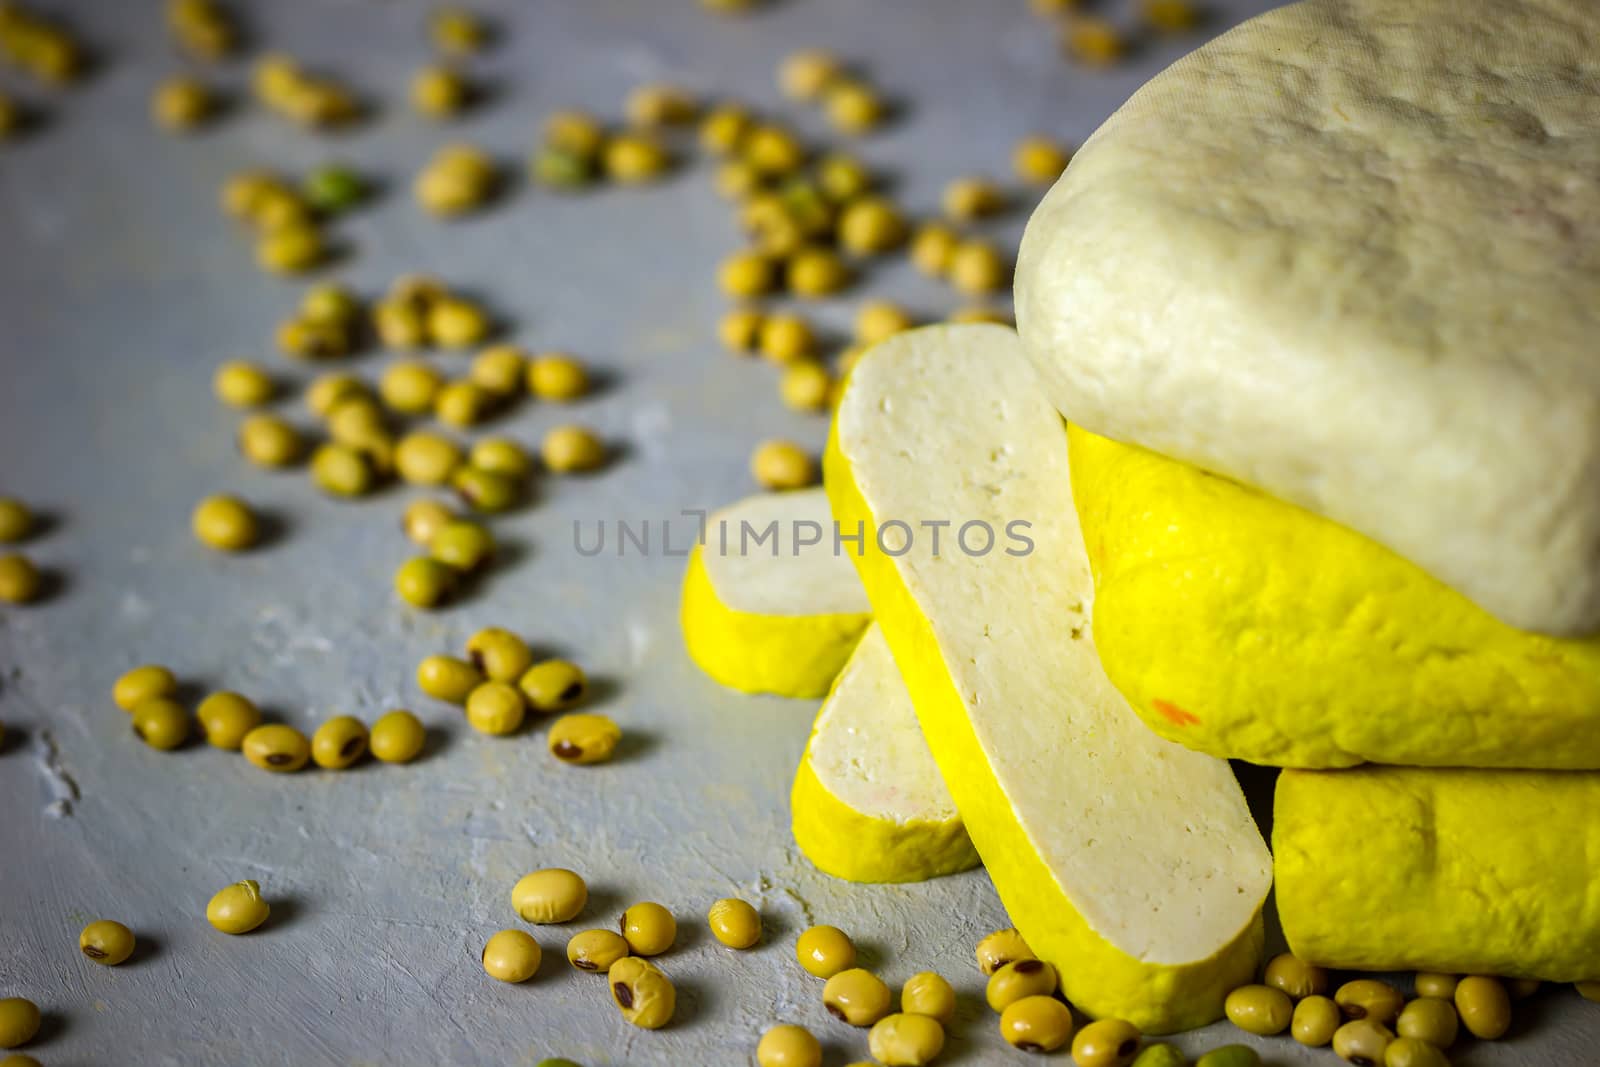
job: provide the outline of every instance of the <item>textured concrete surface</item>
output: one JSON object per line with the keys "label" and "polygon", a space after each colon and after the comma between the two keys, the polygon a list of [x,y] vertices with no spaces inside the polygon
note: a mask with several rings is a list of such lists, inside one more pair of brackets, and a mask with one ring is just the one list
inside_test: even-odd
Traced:
{"label": "textured concrete surface", "polygon": [[[409,73],[425,59],[417,0],[306,0],[253,6],[260,40],[336,70],[386,105],[374,121],[345,137],[311,137],[249,107],[191,140],[159,137],[145,118],[150,86],[179,64],[149,4],[67,3],[105,61],[85,87],[48,99],[44,128],[0,150],[0,490],[33,501],[52,521],[27,551],[60,576],[49,602],[0,614],[0,995],[27,994],[48,1014],[32,1052],[47,1064],[530,1064],[560,1054],[584,1064],[749,1064],[759,1032],[776,1020],[804,1022],[825,1038],[830,1066],[865,1057],[865,1036],[831,1021],[790,954],[793,935],[811,920],[844,926],[892,984],[930,966],[953,978],[964,998],[944,1064],[1021,1062],[999,1042],[969,951],[1003,916],[982,872],[906,887],[849,887],[814,872],[788,841],[786,796],[813,706],[719,692],[684,659],[674,618],[681,561],[659,555],[583,559],[572,550],[572,520],[663,519],[746,492],[745,456],[758,439],[777,432],[821,445],[824,422],[781,409],[769,367],[732,361],[714,346],[714,264],[738,236],[698,164],[657,188],[563,199],[517,184],[496,212],[449,226],[422,217],[408,197],[409,176],[444,139],[470,138],[518,163],[546,110],[569,103],[615,114],[629,85],[656,76],[778,108],[770,70],[790,48],[816,44],[841,50],[905,105],[902,120],[860,146],[917,212],[932,210],[943,181],[968,171],[1002,176],[1015,137],[1042,128],[1079,142],[1135,85],[1199,39],[1154,43],[1128,65],[1101,75],[1071,68],[1021,0],[787,0],[756,19],[717,21],[686,0],[501,0],[504,45],[475,65],[494,86],[492,104],[454,128],[428,127],[399,105]],[[519,343],[571,349],[609,371],[610,386],[574,412],[627,446],[619,463],[593,479],[544,481],[533,506],[494,523],[517,557],[463,604],[429,616],[396,605],[389,575],[409,550],[396,527],[404,490],[354,504],[321,498],[301,475],[248,468],[230,445],[236,418],[210,398],[211,368],[232,355],[258,355],[295,382],[308,375],[270,353],[270,335],[301,287],[257,274],[248,245],[213,208],[219,181],[242,166],[301,168],[333,158],[348,159],[389,182],[387,196],[338,228],[351,253],[332,274],[374,291],[400,272],[426,270],[485,295]],[[202,745],[163,755],[141,746],[107,692],[121,670],[150,659],[170,664],[192,688],[235,687],[302,728],[338,711],[372,718],[390,706],[411,705],[434,730],[427,756],[414,765],[274,778]],[[544,647],[571,652],[604,681],[602,707],[629,730],[622,759],[590,770],[554,765],[535,730],[511,739],[484,739],[414,689],[413,664],[490,623],[518,628]],[[568,935],[643,897],[664,901],[680,916],[680,947],[662,961],[681,989],[677,1023],[647,1034],[620,1022],[600,979],[570,971],[561,954]],[[513,921],[508,890],[524,871],[566,864],[589,876],[593,903],[576,925],[537,930],[547,963],[525,987],[490,982],[477,963],[482,940]],[[1593,1063],[1600,1011],[1563,988],[1520,1007],[1513,1041],[1459,1056],[1470,1065]],[[195,500],[226,488],[275,515],[281,531],[268,547],[238,559],[208,553],[186,531]],[[951,295],[893,262],[818,317],[841,333],[861,292],[892,296],[933,317],[958,305]],[[268,927],[231,939],[204,925],[203,904],[219,886],[255,877],[275,907]],[[703,930],[705,907],[727,893],[758,902],[769,926],[766,945],[746,955],[723,951]],[[116,970],[89,964],[74,948],[77,929],[94,917],[117,917],[139,932],[140,954]],[[492,427],[530,441],[564,415],[528,405]],[[1278,1038],[1255,1042],[1275,1063],[1330,1062]],[[1240,1036],[1224,1024],[1179,1040],[1193,1053]],[[1212,30],[1266,5],[1242,0],[1224,5]],[[816,114],[783,109],[811,133],[823,131]],[[1025,211],[993,227],[1014,243]],[[352,366],[374,376],[386,357],[365,355]],[[0,84],[42,100],[9,72]]]}

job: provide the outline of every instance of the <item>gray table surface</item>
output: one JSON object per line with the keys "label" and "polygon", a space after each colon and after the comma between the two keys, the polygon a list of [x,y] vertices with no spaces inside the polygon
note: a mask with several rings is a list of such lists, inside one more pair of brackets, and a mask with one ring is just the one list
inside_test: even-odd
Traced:
{"label": "gray table surface", "polygon": [[[770,368],[717,351],[715,262],[739,240],[700,163],[652,189],[560,199],[519,182],[498,210],[449,226],[423,216],[408,195],[409,178],[438,143],[466,138],[518,162],[548,109],[573,104],[616,115],[627,87],[655,77],[749,100],[823,136],[818,115],[781,104],[771,79],[776,60],[802,44],[839,49],[904,105],[900,119],[859,146],[917,213],[933,211],[943,182],[966,172],[1004,177],[1015,138],[1042,129],[1078,142],[1139,83],[1201,38],[1150,42],[1126,65],[1098,74],[1063,63],[1053,34],[1017,0],[788,0],[750,19],[712,19],[687,0],[499,0],[503,43],[473,66],[495,87],[490,104],[452,128],[426,125],[401,104],[408,75],[427,58],[417,0],[309,0],[255,5],[250,19],[260,41],[336,70],[385,105],[374,120],[344,137],[314,137],[248,106],[193,139],[160,136],[145,117],[152,84],[179,66],[152,2],[65,4],[104,58],[98,74],[79,89],[47,96],[0,72],[0,84],[46,105],[46,123],[0,151],[0,487],[49,513],[49,529],[26,550],[59,576],[56,594],[36,607],[0,610],[0,854],[0,995],[27,994],[47,1012],[32,1052],[47,1064],[530,1064],[556,1054],[587,1064],[750,1064],[759,1033],[778,1019],[804,1023],[824,1038],[830,1066],[865,1057],[864,1035],[832,1022],[790,953],[793,935],[813,920],[846,927],[891,984],[928,967],[952,977],[963,997],[944,1064],[1022,1062],[999,1041],[970,947],[1005,919],[983,872],[901,887],[853,887],[817,873],[791,844],[786,794],[815,705],[725,693],[696,672],[681,649],[676,617],[681,561],[659,555],[583,559],[572,549],[572,520],[661,519],[747,493],[746,456],[758,439],[778,433],[820,446],[826,423],[781,408]],[[494,523],[517,557],[463,604],[433,615],[397,605],[389,577],[409,551],[396,526],[406,491],[352,504],[320,497],[302,476],[252,470],[233,453],[234,416],[211,399],[210,372],[225,357],[270,358],[290,382],[308,373],[271,355],[270,336],[302,285],[263,277],[214,202],[222,178],[250,165],[300,170],[338,157],[387,180],[387,195],[337,228],[350,253],[332,272],[372,293],[401,272],[428,271],[485,296],[524,345],[572,349],[606,370],[611,384],[574,413],[626,447],[617,464],[594,479],[544,481],[532,506]],[[144,660],[168,663],[195,689],[235,687],[306,729],[336,711],[372,718],[391,706],[413,706],[434,731],[426,756],[414,765],[273,777],[201,745],[164,755],[141,746],[107,696],[114,677]],[[555,766],[536,733],[485,739],[414,689],[413,664],[493,623],[575,656],[603,681],[602,707],[629,731],[622,759],[590,770]],[[571,972],[561,957],[566,935],[644,897],[666,902],[680,915],[681,945],[663,962],[680,987],[679,1020],[667,1031],[644,1034],[621,1023],[599,979]],[[536,980],[514,988],[487,980],[477,959],[484,938],[514,921],[507,894],[518,875],[550,864],[587,874],[593,901],[579,925],[537,931],[548,958]],[[1460,1053],[1458,1064],[1594,1063],[1600,1011],[1561,988],[1520,1006],[1513,1040]],[[268,547],[236,559],[205,551],[187,533],[192,504],[219,489],[239,493],[274,516],[281,530]],[[819,307],[817,321],[843,335],[863,290],[941,317],[960,302],[898,261],[874,270],[868,286]],[[275,909],[270,925],[245,939],[218,935],[201,918],[210,894],[240,877],[260,880]],[[737,955],[711,942],[701,919],[710,900],[733,893],[759,903],[770,933],[762,949]],[[109,915],[139,932],[140,954],[116,970],[89,964],[74,949],[82,923]],[[531,442],[562,415],[530,404],[491,427]],[[1332,1062],[1282,1039],[1252,1040],[1273,1063]],[[1192,1053],[1242,1036],[1224,1023],[1177,1040]],[[1230,0],[1207,28],[1214,31],[1269,4]],[[992,227],[1014,246],[1025,209]],[[352,365],[373,376],[387,357],[367,354]],[[234,63],[219,76],[237,88],[246,71]]]}

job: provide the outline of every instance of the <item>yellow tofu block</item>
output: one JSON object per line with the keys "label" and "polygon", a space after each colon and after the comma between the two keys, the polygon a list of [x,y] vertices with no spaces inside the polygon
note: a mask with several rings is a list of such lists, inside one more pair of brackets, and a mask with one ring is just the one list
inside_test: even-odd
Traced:
{"label": "yellow tofu block", "polygon": [[1285,771],[1278,780],[1273,826],[1277,906],[1285,936],[1295,955],[1321,966],[1366,970],[1413,970],[1568,981],[1600,979],[1600,883],[1594,876],[1600,851],[1600,773],[1371,767],[1344,771]]}
{"label": "yellow tofu block", "polygon": [[798,769],[791,794],[792,830],[798,847],[821,871],[854,882],[885,883],[920,881],[973,868],[981,863],[922,735],[911,700],[880,629],[872,625],[863,636],[819,712]]}
{"label": "yellow tofu block", "polygon": [[1309,768],[1349,766],[1367,761],[1400,765],[1600,769],[1600,638],[1559,639],[1511,628],[1384,547],[1343,527],[1226,478],[1071,427],[1073,487],[1096,581],[1095,637],[1105,670],[1153,730],[1199,751],[1271,765]]}
{"label": "yellow tofu block", "polygon": [[[1072,500],[1064,425],[1040,392],[1013,331],[988,324],[907,331],[878,344],[856,365],[836,416],[825,460],[825,479],[835,516],[846,534],[864,529],[863,554],[854,558],[935,760],[1010,918],[1039,956],[1058,966],[1064,995],[1091,1016],[1119,1016],[1152,1033],[1189,1029],[1219,1018],[1226,992],[1253,979],[1263,946],[1261,908],[1270,885],[1270,857],[1227,764],[1164,741],[1145,729],[1101,670],[1088,625],[1092,582]],[[950,522],[935,553],[928,523]],[[976,524],[987,524],[996,540],[986,548]]]}
{"label": "yellow tofu block", "polygon": [[[871,619],[869,604],[848,559],[833,550],[831,512],[823,489],[819,488],[792,492],[755,494],[707,517],[705,542],[691,551],[681,595],[680,620],[687,650],[696,664],[718,683],[743,692],[812,698],[824,696]],[[801,545],[815,535],[822,538],[817,544]]]}

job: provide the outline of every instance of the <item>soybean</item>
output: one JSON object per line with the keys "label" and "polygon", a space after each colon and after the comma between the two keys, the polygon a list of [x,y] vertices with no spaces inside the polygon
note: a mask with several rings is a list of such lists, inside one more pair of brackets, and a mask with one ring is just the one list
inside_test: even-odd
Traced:
{"label": "soybean", "polygon": [[1291,954],[1285,953],[1274,957],[1267,965],[1263,982],[1268,986],[1280,990],[1294,1000],[1325,993],[1328,987],[1327,972],[1321,968],[1306,963]]}
{"label": "soybean", "polygon": [[363,495],[372,489],[376,480],[376,473],[370,460],[361,451],[346,445],[328,442],[317,449],[311,459],[311,476],[317,486],[331,495],[350,497]]}
{"label": "soybean", "polygon": [[775,287],[777,280],[776,266],[771,258],[759,252],[739,252],[725,259],[719,268],[718,279],[721,288],[729,297],[750,298],[766,295]]}
{"label": "soybean", "polygon": [[408,763],[420,754],[426,742],[426,729],[414,714],[404,709],[395,709],[380,717],[372,726],[369,739],[369,749],[374,757],[385,763]]}
{"label": "soybean", "polygon": [[177,680],[169,669],[160,665],[148,664],[130,670],[117,679],[113,686],[112,695],[114,702],[123,710],[131,713],[134,708],[148,700],[171,696],[177,691]]}
{"label": "soybean", "polygon": [[1070,153],[1066,148],[1048,136],[1032,135],[1021,139],[1013,149],[1012,158],[1013,169],[1020,180],[1037,185],[1051,184],[1064,172],[1070,160]]}
{"label": "soybean", "polygon": [[12,544],[19,543],[27,539],[33,531],[35,522],[32,512],[24,503],[16,499],[0,497],[0,544]]}
{"label": "soybean", "polygon": [[514,686],[500,681],[488,681],[477,687],[469,694],[465,707],[466,719],[475,730],[493,736],[503,736],[514,732],[520,727],[525,717],[526,707],[523,697]]}
{"label": "soybean", "polygon": [[1225,1014],[1234,1025],[1249,1033],[1265,1036],[1281,1033],[1291,1025],[1294,1006],[1288,994],[1277,988],[1266,985],[1249,985],[1232,990],[1225,999]]}
{"label": "soybean", "polygon": [[208,744],[219,749],[237,751],[241,748],[245,737],[260,724],[261,716],[255,704],[240,694],[229,691],[220,691],[208,695],[197,708],[197,717]]}
{"label": "soybean", "polygon": [[854,966],[856,959],[856,949],[848,935],[838,928],[830,925],[815,925],[802,932],[796,943],[796,956],[802,968],[815,977],[827,979]]}
{"label": "soybean", "polygon": [[1103,18],[1079,16],[1074,18],[1068,23],[1063,40],[1063,45],[1069,54],[1087,65],[1101,67],[1112,65],[1123,56],[1126,47],[1121,34],[1113,23]]}
{"label": "soybean", "polygon": [[718,325],[718,337],[725,349],[736,355],[747,355],[755,351],[758,345],[760,332],[766,316],[756,308],[736,308],[724,314]]}
{"label": "soybean", "polygon": [[486,392],[494,396],[503,398],[513,395],[521,389],[527,362],[527,356],[513,345],[503,344],[485,349],[474,358],[469,371],[469,378]]}
{"label": "soybean", "polygon": [[828,85],[843,73],[843,64],[833,53],[818,49],[796,51],[783,59],[777,70],[777,82],[780,89],[790,99],[802,102],[813,102],[819,99]]}
{"label": "soybean", "polygon": [[821,1045],[811,1033],[799,1025],[783,1024],[767,1029],[757,1045],[756,1056],[758,1067],[821,1067],[822,1059]]}
{"label": "soybean", "polygon": [[1291,1023],[1291,1034],[1296,1041],[1309,1047],[1321,1047],[1329,1044],[1342,1023],[1342,1014],[1338,1006],[1332,999],[1322,995],[1310,995],[1296,1004]]}
{"label": "soybean", "polygon": [[1059,1049],[1071,1039],[1074,1027],[1071,1010],[1063,1003],[1050,996],[1036,995],[1022,998],[1008,1005],[1001,1014],[1000,1029],[1003,1038],[1010,1044],[1023,1051],[1048,1053]]}
{"label": "soybean", "polygon": [[736,105],[722,105],[714,109],[706,115],[699,128],[699,141],[702,148],[715,155],[728,156],[738,150],[753,121],[748,111]]}
{"label": "soybean", "polygon": [[947,184],[942,194],[941,203],[945,215],[953,221],[966,222],[993,215],[1003,210],[1005,206],[1005,198],[998,186],[986,179],[969,177],[955,180]]}
{"label": "soybean", "polygon": [[469,694],[485,680],[484,675],[472,663],[442,655],[434,655],[425,658],[419,663],[416,674],[418,687],[427,695],[449,703],[464,705]]}
{"label": "soybean", "polygon": [[439,421],[451,426],[464,428],[472,426],[484,420],[492,405],[492,397],[474,382],[465,380],[447,383],[439,390],[434,403],[434,415]]}
{"label": "soybean", "polygon": [[1188,1067],[1188,1061],[1174,1046],[1163,1043],[1146,1047],[1134,1060],[1131,1067]]}
{"label": "soybean", "polygon": [[989,977],[985,994],[987,1003],[994,1012],[1002,1012],[1009,1005],[1025,997],[1037,995],[1050,995],[1055,992],[1058,982],[1057,973],[1052,965],[1036,959],[1022,959],[1004,965]]}
{"label": "soybean", "polygon": [[358,205],[366,197],[366,186],[359,174],[344,165],[330,164],[318,168],[306,176],[302,187],[306,201],[317,211],[327,215],[338,215]]}
{"label": "soybean", "polygon": [[755,480],[764,488],[776,491],[797,490],[815,484],[818,474],[816,463],[808,453],[790,441],[770,440],[760,444],[751,456],[750,471]]}
{"label": "soybean", "polygon": [[889,1013],[892,997],[889,987],[876,974],[861,968],[851,968],[840,972],[827,979],[823,992],[823,1002],[826,1009],[835,1018],[855,1027],[869,1027]]}
{"label": "soybean", "polygon": [[267,234],[258,243],[256,253],[258,265],[265,271],[282,274],[297,274],[310,270],[320,264],[327,254],[327,247],[319,230],[310,223],[295,223]]}
{"label": "soybean", "polygon": [[396,412],[413,415],[426,413],[432,410],[439,391],[443,386],[443,377],[430,365],[413,358],[396,362],[386,369],[379,380],[379,393],[386,405]]}
{"label": "soybean", "polygon": [[310,757],[310,743],[299,730],[285,724],[268,724],[251,729],[243,738],[241,747],[246,760],[261,769],[277,773],[293,773],[303,768]]}
{"label": "soybean", "polygon": [[895,334],[910,329],[914,324],[912,318],[901,306],[882,300],[865,302],[858,310],[855,318],[854,329],[855,338],[860,343],[870,345]]}
{"label": "soybean", "polygon": [[762,937],[762,922],[760,914],[752,905],[738,898],[724,898],[715,901],[709,910],[707,920],[713,936],[722,944],[731,948],[743,950],[753,947]]}
{"label": "soybean", "polygon": [[246,361],[237,360],[223,363],[214,374],[213,389],[219,400],[232,407],[241,408],[256,407],[271,401],[274,391],[273,379],[260,367]]}
{"label": "soybean", "polygon": [[850,79],[840,79],[833,83],[827,91],[824,103],[827,116],[836,129],[848,134],[863,134],[875,128],[882,120],[887,109],[879,94],[870,85]]}
{"label": "soybean", "polygon": [[458,581],[457,572],[434,558],[423,556],[417,556],[405,561],[395,573],[394,584],[397,593],[403,600],[419,608],[430,609],[441,605],[453,595]]}
{"label": "soybean", "polygon": [[589,765],[609,761],[621,739],[620,727],[606,716],[587,713],[574,713],[561,716],[551,724],[547,737],[547,746],[553,756],[566,764]]}
{"label": "soybean", "polygon": [[1405,1005],[1396,1022],[1395,1029],[1399,1036],[1425,1041],[1442,1049],[1450,1047],[1457,1037],[1459,1026],[1459,1017],[1454,1006],[1450,1001],[1433,997],[1421,997]]}
{"label": "soybean", "polygon": [[575,872],[565,868],[548,868],[531,872],[519,880],[512,889],[511,899],[514,911],[526,922],[538,924],[564,923],[574,918],[583,910],[588,898],[587,886],[582,877]]}
{"label": "soybean", "polygon": [[172,77],[161,83],[152,95],[150,106],[151,116],[157,125],[174,132],[188,132],[204,122],[214,111],[215,102],[210,90],[201,82],[191,77]]}
{"label": "soybean", "polygon": [[652,136],[640,133],[623,133],[613,137],[605,145],[602,152],[602,165],[608,177],[622,184],[638,184],[656,180],[668,167],[671,160],[666,148]]}
{"label": "soybean", "polygon": [[456,469],[450,479],[452,487],[459,497],[476,511],[486,513],[500,513],[514,507],[522,497],[521,478],[499,470],[487,469],[470,463]]}
{"label": "soybean", "polygon": [[368,731],[365,725],[353,716],[341,715],[326,720],[314,733],[311,740],[311,757],[319,767],[336,770],[349,768],[366,753],[368,745]]}
{"label": "soybean", "polygon": [[981,972],[986,976],[991,976],[1002,967],[1017,960],[1037,958],[1014,927],[993,932],[980,940],[975,949],[975,955]]}
{"label": "soybean", "polygon": [[455,515],[444,503],[429,499],[420,499],[408,505],[402,517],[402,528],[408,539],[422,546],[428,546],[439,531],[455,519]]}
{"label": "soybean", "polygon": [[639,86],[630,93],[623,107],[630,123],[639,127],[649,127],[682,125],[693,122],[698,115],[699,107],[687,91],[672,85],[654,84]]}
{"label": "soybean", "polygon": [[1140,1031],[1131,1023],[1118,1019],[1102,1019],[1088,1024],[1075,1035],[1072,1044],[1072,1057],[1078,1067],[1126,1067],[1138,1053],[1142,1038]]}
{"label": "soybean", "polygon": [[482,964],[486,973],[495,979],[509,983],[520,983],[531,978],[538,968],[542,957],[542,952],[537,942],[523,930],[507,929],[494,934],[486,943],[481,955]]}
{"label": "soybean", "polygon": [[929,971],[915,974],[904,983],[901,993],[901,1008],[903,1012],[929,1016],[946,1025],[953,1018],[956,1006],[956,995],[950,983],[937,973]]}
{"label": "soybean", "polygon": [[430,119],[446,119],[454,116],[463,110],[470,101],[471,91],[469,83],[459,72],[448,66],[430,65],[417,71],[410,83],[410,100],[413,108],[418,114]]}
{"label": "soybean", "polygon": [[308,321],[337,325],[346,328],[352,327],[361,310],[360,301],[351,291],[337,284],[320,284],[308,289],[300,304],[301,315]]}
{"label": "soybean", "polygon": [[414,431],[403,436],[397,444],[394,457],[396,470],[402,480],[415,485],[435,486],[447,483],[462,461],[462,451],[457,443],[442,435],[426,431]]}
{"label": "soybean", "polygon": [[14,1048],[25,1044],[35,1036],[41,1023],[41,1015],[36,1005],[31,1001],[21,997],[0,998],[0,1048]]}
{"label": "soybean", "polygon": [[44,576],[31,560],[19,553],[0,554],[0,602],[20,604],[29,603],[38,597],[44,586]]}
{"label": "soybean", "polygon": [[304,441],[299,431],[291,424],[279,416],[271,414],[256,414],[242,421],[239,427],[237,439],[238,449],[247,461],[261,467],[278,468],[292,465],[299,460],[304,450]]}
{"label": "soybean", "polygon": [[97,920],[86,925],[80,933],[79,940],[80,953],[91,960],[106,966],[116,966],[127,960],[132,954],[136,946],[136,938],[132,931],[122,923],[112,920]]}
{"label": "soybean", "polygon": [[493,557],[496,548],[493,535],[481,524],[468,520],[456,519],[448,522],[434,534],[428,545],[430,554],[436,560],[465,575],[480,571]]}
{"label": "soybean", "polygon": [[1361,1018],[1342,1024],[1332,1038],[1332,1049],[1340,1058],[1363,1067],[1380,1067],[1384,1062],[1387,1047],[1394,1039],[1394,1035],[1385,1025],[1370,1018]]}
{"label": "soybean", "polygon": [[551,659],[536,664],[525,672],[517,683],[534,711],[542,713],[561,711],[573,706],[582,700],[587,691],[587,679],[580,667],[565,660]]}
{"label": "soybean", "polygon": [[1401,1037],[1388,1045],[1384,1053],[1383,1067],[1449,1067],[1449,1062],[1442,1050],[1427,1042],[1412,1038]]}
{"label": "soybean", "polygon": [[949,279],[952,286],[961,292],[973,295],[989,293],[998,290],[1005,284],[1009,271],[998,250],[992,245],[980,240],[970,240],[959,243],[952,251],[948,266]]}
{"label": "soybean", "polygon": [[887,1067],[924,1067],[932,1062],[943,1050],[945,1039],[943,1027],[939,1022],[927,1016],[900,1013],[887,1016],[874,1025],[868,1035],[869,1050],[874,1059]]}
{"label": "soybean", "polygon": [[190,730],[190,719],[183,707],[170,698],[156,698],[136,706],[131,714],[134,731],[144,743],[157,750],[168,751],[179,747],[187,740]]}
{"label": "soybean", "polygon": [[800,316],[784,313],[767,316],[761,326],[758,342],[760,353],[770,362],[781,365],[790,364],[815,354],[817,343],[812,327]]}
{"label": "soybean", "polygon": [[642,902],[626,908],[619,920],[619,929],[634,954],[640,956],[654,956],[666,952],[676,940],[676,922],[671,912],[661,905],[653,902]]}
{"label": "soybean", "polygon": [[948,275],[959,239],[952,230],[940,223],[928,223],[921,227],[913,237],[910,250],[910,258],[914,266],[922,273],[931,277],[941,278]]}
{"label": "soybean", "polygon": [[369,395],[366,384],[360,379],[343,371],[321,375],[309,385],[304,395],[307,406],[315,416],[326,418],[341,401],[358,395]]}
{"label": "soybean", "polygon": [[1504,1035],[1509,1027],[1511,1019],[1510,999],[1503,985],[1493,977],[1471,976],[1460,980],[1454,993],[1454,1002],[1462,1024],[1473,1036],[1486,1040],[1494,1040]]}
{"label": "soybean", "polygon": [[608,971],[608,979],[613,999],[626,1021],[635,1026],[647,1029],[658,1029],[670,1022],[675,1010],[675,989],[669,979],[657,968],[646,960],[635,957],[626,957],[614,963]]}
{"label": "soybean", "polygon": [[588,374],[582,363],[570,356],[560,353],[545,353],[533,359],[528,365],[526,377],[527,389],[538,399],[562,404],[576,399],[587,393],[590,386]]}
{"label": "soybean", "polygon": [[532,663],[533,655],[526,642],[519,636],[502,628],[490,627],[473,634],[466,643],[466,652],[472,664],[490,680],[498,682],[516,682]]}
{"label": "soybean", "polygon": [[839,219],[838,236],[840,244],[848,251],[862,255],[882,253],[900,246],[907,237],[907,226],[903,216],[893,203],[884,197],[869,195],[857,199],[846,206]]}
{"label": "soybean", "polygon": [[606,972],[616,960],[629,956],[629,947],[625,939],[618,933],[603,929],[591,929],[575,935],[569,940],[566,952],[569,963],[576,969],[588,972]]}
{"label": "soybean", "polygon": [[852,156],[836,153],[823,158],[816,166],[816,181],[824,198],[834,204],[848,203],[868,193],[873,183],[872,175],[860,160]]}
{"label": "soybean", "polygon": [[541,443],[540,452],[541,459],[547,469],[554,473],[581,473],[595,470],[604,465],[606,458],[606,448],[602,441],[592,431],[580,426],[568,425],[556,427],[547,432]]}
{"label": "soybean", "polygon": [[245,880],[226,887],[215,894],[206,906],[206,918],[211,925],[223,933],[238,935],[252,931],[264,923],[270,914],[270,906],[261,896],[259,884],[253,880]]}
{"label": "soybean", "polygon": [[255,515],[243,501],[231,496],[217,495],[203,499],[193,513],[191,523],[196,538],[210,547],[227,552],[238,552],[252,547],[258,538],[259,528]]}
{"label": "soybean", "polygon": [[1381,981],[1369,979],[1359,979],[1342,984],[1333,996],[1347,1020],[1368,1019],[1387,1026],[1394,1022],[1404,1005],[1404,997],[1399,990]]}

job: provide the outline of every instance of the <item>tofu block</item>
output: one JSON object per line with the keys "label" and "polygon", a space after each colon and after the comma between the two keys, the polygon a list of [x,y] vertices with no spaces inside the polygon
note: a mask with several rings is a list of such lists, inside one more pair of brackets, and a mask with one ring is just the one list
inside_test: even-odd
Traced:
{"label": "tofu block", "polygon": [[814,698],[824,696],[871,619],[869,604],[849,559],[833,550],[831,513],[824,490],[818,489],[753,495],[707,516],[705,543],[692,548],[681,594],[680,619],[686,647],[695,664],[720,684],[745,692]]}
{"label": "tofu block", "polygon": [[920,881],[977,867],[979,859],[920,730],[910,698],[880,629],[869,626],[819,711],[792,787],[791,802],[793,836],[801,851],[822,871],[848,881],[875,883]]}
{"label": "tofu block", "polygon": [[[837,413],[825,461],[826,487],[843,534],[865,532],[858,569],[942,777],[1009,915],[1034,951],[1060,969],[1064,995],[1090,1016],[1122,1016],[1151,1033],[1190,1029],[1221,1017],[1224,994],[1254,977],[1263,942],[1261,909],[1270,885],[1270,857],[1227,763],[1162,740],[1145,728],[1100,668],[1090,628],[1092,580],[1072,501],[1065,427],[1043,395],[1012,331],[994,325],[915,329],[881,342],[857,364]],[[935,553],[928,523],[949,522]],[[979,525],[987,524],[996,538],[987,551]]]}
{"label": "tofu block", "polygon": [[1096,581],[1095,638],[1106,673],[1155,732],[1202,752],[1269,765],[1316,768],[1347,766],[1367,761],[1401,765],[1600,769],[1600,638],[1558,639],[1512,628],[1391,551],[1337,524],[1223,477],[1070,427],[1073,490]]}
{"label": "tofu block", "polygon": [[1600,855],[1600,774],[1579,772],[1426,769],[1368,767],[1346,771],[1286,771],[1278,778],[1272,838],[1276,860],[1276,902],[1285,936],[1294,954],[1322,966],[1367,970],[1414,970],[1582,982],[1600,978],[1600,882],[1595,881],[1595,857]]}
{"label": "tofu block", "polygon": [[1600,632],[1600,191],[1600,4],[1587,0],[1310,0],[1276,9],[1217,37],[1149,81],[1091,137],[1027,223],[1016,272],[1016,320],[1047,395],[1073,424],[1239,480],[1354,529],[1393,550],[1512,626],[1566,637]]}

